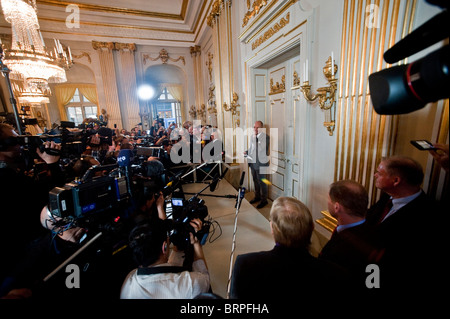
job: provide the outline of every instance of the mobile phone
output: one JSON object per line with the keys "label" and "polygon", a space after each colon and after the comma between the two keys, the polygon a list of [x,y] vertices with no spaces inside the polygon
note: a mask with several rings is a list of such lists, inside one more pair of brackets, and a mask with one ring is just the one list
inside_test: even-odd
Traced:
{"label": "mobile phone", "polygon": [[417,149],[422,150],[436,150],[432,143],[426,140],[410,140],[411,144],[415,146]]}

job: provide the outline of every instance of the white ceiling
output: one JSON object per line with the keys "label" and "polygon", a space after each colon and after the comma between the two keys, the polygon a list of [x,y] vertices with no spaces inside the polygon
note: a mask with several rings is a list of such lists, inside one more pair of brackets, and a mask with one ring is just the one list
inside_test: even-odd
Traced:
{"label": "white ceiling", "polygon": [[[211,0],[79,0],[63,1],[55,0],[37,0],[38,19],[44,38],[57,38],[61,40],[118,42],[154,45],[177,46],[187,47],[192,46],[198,42],[198,38],[206,24],[206,16],[209,9]],[[71,4],[79,7],[79,28],[69,28],[65,21],[74,22],[71,18],[74,14],[73,9],[66,11]],[[0,33],[11,33],[10,24],[5,21],[3,14],[0,14]]]}

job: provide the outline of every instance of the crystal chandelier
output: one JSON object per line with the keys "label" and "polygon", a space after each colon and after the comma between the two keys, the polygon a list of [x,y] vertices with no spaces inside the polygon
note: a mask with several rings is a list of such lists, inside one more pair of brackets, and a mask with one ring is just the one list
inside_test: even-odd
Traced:
{"label": "crystal chandelier", "polygon": [[23,105],[38,106],[43,103],[49,103],[49,96],[51,96],[51,91],[49,87],[48,82],[38,79],[30,78],[26,80],[12,80],[11,82],[14,94],[18,97],[19,103]]}
{"label": "crystal chandelier", "polygon": [[[10,49],[4,48],[5,57],[4,62],[10,70],[11,79],[18,80],[25,80],[25,87],[30,89],[27,95],[33,101],[33,92],[43,91],[35,88],[43,88],[47,95],[50,92],[48,88],[48,83],[57,83],[66,82],[67,80],[65,71],[69,69],[73,63],[72,56],[69,48],[64,48],[60,42],[55,39],[55,46],[54,50],[50,50],[46,47],[41,33],[36,11],[36,0],[1,0],[1,5],[6,21],[11,24],[12,32],[12,40]],[[44,100],[45,97],[40,100],[44,102],[48,102],[48,97]],[[37,95],[35,101],[39,100]]]}

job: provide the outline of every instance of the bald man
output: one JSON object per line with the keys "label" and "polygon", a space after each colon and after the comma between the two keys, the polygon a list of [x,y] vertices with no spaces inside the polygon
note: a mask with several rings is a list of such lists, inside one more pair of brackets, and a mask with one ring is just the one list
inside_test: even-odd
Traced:
{"label": "bald man", "polygon": [[251,204],[260,202],[257,206],[257,208],[261,208],[267,205],[268,187],[264,180],[268,180],[269,154],[270,137],[266,134],[261,121],[256,121],[254,125],[254,134],[252,135],[249,149],[243,154],[247,156],[248,164],[252,174],[255,190],[255,197],[250,202]]}

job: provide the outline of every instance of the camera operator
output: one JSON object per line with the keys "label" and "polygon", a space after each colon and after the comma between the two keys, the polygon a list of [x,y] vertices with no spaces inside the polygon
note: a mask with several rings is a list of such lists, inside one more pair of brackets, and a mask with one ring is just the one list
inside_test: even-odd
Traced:
{"label": "camera operator", "polygon": [[164,139],[161,144],[164,150],[164,153],[163,151],[158,159],[163,165],[166,170],[168,170],[171,168],[175,165],[172,161],[170,157],[170,153],[172,148],[172,143],[168,139]]}
{"label": "camera operator", "polygon": [[156,187],[151,186],[149,187],[143,187],[140,185],[142,190],[135,192],[134,198],[136,209],[133,213],[131,217],[134,224],[138,224],[144,221],[150,221],[157,219],[165,219],[164,203],[164,197],[161,192],[158,195],[156,192]]}
{"label": "camera operator", "polygon": [[[48,200],[48,191],[55,186],[61,186],[64,182],[64,176],[59,165],[59,155],[52,155],[46,152],[41,152],[38,147],[35,152],[44,162],[46,173],[30,177],[24,168],[24,158],[18,136],[11,125],[0,123],[0,200],[5,207],[14,207],[14,209],[2,211],[2,221],[0,231],[0,250],[2,254],[2,261],[0,265],[0,286],[4,283],[5,279],[14,268],[29,242],[40,235],[43,230],[39,223],[39,217],[41,210],[46,204]],[[53,142],[46,141],[44,145],[46,149],[60,150],[61,146]]]}
{"label": "camera operator", "polygon": [[112,130],[108,128],[103,127],[93,131],[95,133],[88,137],[88,147],[86,148],[85,155],[91,155],[96,159],[102,164],[107,164],[103,162],[107,157],[109,149],[112,144]]}
{"label": "camera operator", "polygon": [[[133,256],[139,267],[131,271],[126,278],[122,287],[120,297],[122,299],[191,299],[200,294],[208,292],[210,288],[210,280],[203,251],[201,245],[194,235],[190,232],[190,242],[193,247],[194,255],[194,260],[192,266],[192,271],[188,271],[184,268],[172,264],[169,259],[170,253],[170,242],[167,234],[167,230],[162,219],[157,222],[147,223],[138,226],[131,231],[130,236],[130,246],[133,252]],[[192,219],[190,223],[196,233],[202,228],[202,222],[198,219]]]}

